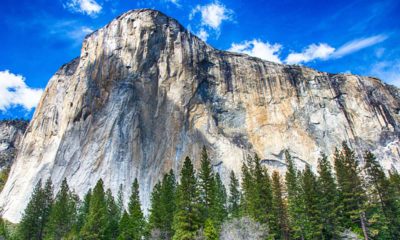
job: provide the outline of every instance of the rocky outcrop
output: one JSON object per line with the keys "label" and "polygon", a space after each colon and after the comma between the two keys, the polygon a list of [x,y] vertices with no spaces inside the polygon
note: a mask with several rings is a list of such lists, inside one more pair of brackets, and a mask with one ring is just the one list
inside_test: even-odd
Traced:
{"label": "rocky outcrop", "polygon": [[81,196],[101,178],[115,193],[121,183],[128,194],[132,180],[138,177],[143,205],[148,207],[150,190],[163,173],[171,169],[178,171],[185,157],[190,156],[198,167],[201,147],[205,145],[209,150],[215,168],[226,181],[230,170],[238,172],[247,155],[257,153],[266,165],[278,169],[285,169],[283,149],[289,149],[298,165],[310,164],[314,168],[321,151],[329,155],[345,139],[360,153],[365,149],[371,149],[386,168],[399,167],[399,117],[400,103],[398,89],[386,85],[378,79],[345,74],[330,74],[303,67],[278,64],[245,55],[237,54],[214,49],[186,30],[176,21],[155,10],[137,10],[123,14],[103,28],[91,34],[84,40],[80,57],[63,66],[50,80],[28,128],[16,161],[11,170],[9,179],[0,197],[0,203],[4,208],[4,217],[13,222],[18,221],[34,186],[39,179],[51,177],[57,189],[63,178],[67,178],[71,186]]}
{"label": "rocky outcrop", "polygon": [[6,169],[6,168],[10,167],[15,157],[21,141],[29,121],[19,120],[0,120],[0,170]]}

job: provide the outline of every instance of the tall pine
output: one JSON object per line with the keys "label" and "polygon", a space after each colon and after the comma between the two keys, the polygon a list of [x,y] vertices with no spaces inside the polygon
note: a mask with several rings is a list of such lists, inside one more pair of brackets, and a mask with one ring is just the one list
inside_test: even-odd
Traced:
{"label": "tall pine", "polygon": [[396,202],[396,197],[395,190],[391,186],[390,182],[381,166],[377,161],[375,157],[371,152],[367,151],[364,156],[365,162],[365,168],[367,175],[367,182],[368,182],[371,210],[378,218],[376,224],[378,227],[375,238],[384,239],[400,239],[400,225],[399,218],[400,214],[399,207]]}
{"label": "tall pine", "polygon": [[214,174],[212,168],[211,162],[206,149],[204,145],[201,154],[201,164],[199,173],[198,178],[198,183],[200,192],[202,219],[202,226],[204,226],[206,219],[210,217],[210,210],[214,207],[212,206],[214,199],[215,189]]}
{"label": "tall pine", "polygon": [[327,239],[337,239],[340,231],[338,214],[340,210],[339,203],[339,195],[336,183],[333,174],[331,165],[326,156],[323,153],[318,162],[318,186],[320,194],[319,200],[322,228],[322,238]]}
{"label": "tall pine", "polygon": [[271,232],[274,235],[275,239],[283,239],[287,240],[290,236],[289,227],[289,223],[287,210],[287,206],[284,199],[283,194],[283,186],[278,172],[274,171],[272,175],[272,187],[273,195],[272,208],[274,221],[272,226],[270,226]]}
{"label": "tall pine", "polygon": [[174,216],[174,220],[173,227],[175,233],[173,237],[174,240],[190,240],[195,238],[196,234],[200,228],[202,219],[201,211],[199,205],[199,192],[193,166],[189,157],[186,157],[180,176],[180,184],[178,185],[176,203],[176,212]]}
{"label": "tall pine", "polygon": [[59,192],[57,193],[46,228],[46,239],[62,239],[68,236],[73,233],[73,229],[76,224],[77,218],[77,206],[79,199],[77,195],[70,190],[66,179],[64,178]]}
{"label": "tall pine", "polygon": [[99,179],[94,189],[90,198],[89,211],[86,217],[85,222],[81,230],[80,234],[81,238],[90,240],[101,239],[107,239],[108,212],[107,208],[107,204],[104,189],[104,185],[102,179]]}
{"label": "tall pine", "polygon": [[241,195],[239,187],[239,182],[235,175],[235,174],[232,170],[230,174],[229,194],[228,209],[229,213],[229,217],[234,218],[236,218],[240,216],[240,201]]}

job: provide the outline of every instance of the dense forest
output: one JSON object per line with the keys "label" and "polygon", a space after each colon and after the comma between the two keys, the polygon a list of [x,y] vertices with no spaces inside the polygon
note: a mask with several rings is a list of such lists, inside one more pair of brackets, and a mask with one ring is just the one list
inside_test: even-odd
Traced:
{"label": "dense forest", "polygon": [[182,240],[203,239],[208,240],[229,239],[341,239],[346,236],[353,236],[362,239],[400,239],[400,174],[394,169],[386,173],[371,152],[365,152],[363,159],[357,159],[355,152],[344,142],[339,150],[337,149],[332,157],[333,167],[326,156],[322,154],[315,173],[308,165],[302,170],[297,169],[289,153],[286,150],[286,160],[287,170],[284,176],[275,171],[271,173],[262,164],[259,156],[249,157],[242,167],[241,180],[231,171],[229,185],[225,188],[218,173],[214,172],[205,147],[201,153],[201,167],[196,172],[190,159],[186,157],[179,176],[179,181],[172,170],[167,174],[154,186],[151,197],[151,205],[148,216],[144,214],[140,204],[138,181],[134,179],[128,205],[124,206],[123,199],[125,193],[121,190],[114,195],[110,190],[105,190],[102,179],[81,199],[70,189],[66,178],[57,194],[53,197],[53,187],[51,181],[39,182],[34,189],[29,203],[19,224],[15,227],[3,220],[0,225],[1,235],[8,239],[165,239]]}

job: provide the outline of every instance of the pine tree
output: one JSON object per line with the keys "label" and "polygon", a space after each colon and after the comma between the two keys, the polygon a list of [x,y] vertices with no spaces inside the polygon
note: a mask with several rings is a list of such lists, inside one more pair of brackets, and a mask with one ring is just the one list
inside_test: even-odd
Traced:
{"label": "pine tree", "polygon": [[218,231],[214,224],[214,223],[211,219],[207,219],[205,223],[204,232],[205,240],[218,240],[219,238]]}
{"label": "pine tree", "polygon": [[180,180],[180,184],[178,185],[176,207],[176,212],[174,216],[174,223],[173,227],[175,231],[173,239],[176,240],[189,240],[194,239],[198,230],[200,229],[201,225],[201,213],[199,205],[199,192],[193,166],[189,157],[186,157],[183,167],[181,171]]}
{"label": "pine tree", "polygon": [[132,239],[130,235],[130,218],[128,212],[124,210],[122,214],[122,216],[119,223],[119,235],[117,239],[119,240],[123,240]]}
{"label": "pine tree", "polygon": [[171,239],[174,233],[172,223],[173,225],[174,214],[176,209],[176,205],[175,201],[176,197],[176,182],[175,175],[171,169],[170,172],[164,176],[162,183],[161,190],[161,195],[160,199],[162,208],[162,219],[161,217],[162,223],[161,231],[163,239]]}
{"label": "pine tree", "polygon": [[305,216],[304,210],[305,208],[300,186],[300,178],[296,168],[290,154],[286,149],[285,154],[287,169],[285,178],[287,190],[288,202],[288,207],[289,223],[292,232],[291,236],[295,239],[305,239],[305,222],[304,224]]}
{"label": "pine tree", "polygon": [[44,235],[44,229],[49,217],[52,205],[53,199],[53,191],[52,184],[50,178],[46,182],[44,188],[41,187],[41,181],[38,182],[34,190],[30,200],[21,220],[18,233],[22,239],[43,239]]}
{"label": "pine tree", "polygon": [[320,192],[317,183],[316,177],[312,171],[309,165],[307,165],[302,175],[302,179],[301,183],[302,187],[302,196],[305,208],[304,207],[305,217],[304,231],[306,239],[319,239],[323,236],[321,236],[322,227],[320,215],[319,200]]}
{"label": "pine tree", "polygon": [[365,239],[368,239],[368,235],[367,222],[365,213],[366,199],[363,183],[360,173],[359,165],[354,153],[345,142],[343,142],[341,152],[336,151],[334,158],[335,168],[337,178],[339,193],[339,199],[342,206],[342,223],[345,227],[357,230],[360,229]]}
{"label": "pine tree", "polygon": [[374,238],[385,239],[400,239],[400,224],[399,220],[400,212],[398,207],[396,204],[396,199],[394,189],[391,187],[389,179],[386,176],[381,166],[377,161],[375,157],[371,152],[367,151],[364,156],[365,162],[365,168],[367,175],[368,184],[370,192],[370,201],[371,209],[374,214],[378,215],[380,221],[377,223],[378,227],[377,236]]}
{"label": "pine tree", "polygon": [[90,206],[90,200],[92,195],[92,191],[90,188],[85,195],[83,201],[78,204],[78,214],[76,226],[75,225],[74,229],[76,232],[75,236],[76,235],[80,235],[79,234],[82,228],[85,224],[88,217]]}
{"label": "pine tree", "polygon": [[252,216],[253,212],[251,211],[255,208],[254,204],[253,197],[256,193],[255,192],[255,183],[253,173],[252,159],[249,155],[246,163],[243,163],[242,168],[242,187],[243,195],[242,193],[240,204],[241,202],[241,208],[240,208],[243,215]]}
{"label": "pine tree", "polygon": [[240,216],[240,200],[241,194],[239,188],[239,182],[235,175],[233,171],[231,171],[230,176],[230,183],[229,187],[230,191],[228,208],[229,210],[229,216],[232,218],[236,218]]}
{"label": "pine tree", "polygon": [[117,196],[117,203],[119,214],[119,218],[121,218],[125,210],[124,205],[123,198],[124,200],[123,186],[124,185],[120,184]]}
{"label": "pine tree", "polygon": [[337,239],[339,235],[339,220],[338,216],[339,212],[339,206],[338,199],[339,195],[333,174],[331,165],[327,158],[323,153],[318,162],[318,185],[320,193],[319,201],[320,203],[320,210],[322,225],[322,238],[327,239]]}
{"label": "pine tree", "polygon": [[108,220],[106,232],[106,235],[108,239],[116,239],[120,233],[118,232],[119,228],[120,214],[120,210],[114,198],[110,189],[109,188],[106,192],[107,216],[108,214],[107,220]]}
{"label": "pine tree", "polygon": [[161,229],[163,226],[163,222],[162,218],[164,213],[162,208],[163,208],[161,200],[162,189],[162,185],[160,182],[156,182],[158,183],[153,187],[153,190],[151,194],[151,206],[149,212],[150,212],[149,219],[149,230],[157,230],[161,231]]}
{"label": "pine tree", "polygon": [[227,196],[225,187],[221,180],[220,175],[216,172],[214,179],[214,197],[212,205],[212,211],[210,214],[210,218],[214,224],[214,225],[218,230],[227,216],[226,201],[227,203]]}
{"label": "pine tree", "polygon": [[272,187],[273,195],[272,208],[273,216],[274,220],[271,222],[276,223],[270,227],[272,233],[275,237],[275,239],[285,239],[285,240],[289,239],[289,226],[287,208],[283,195],[283,187],[281,182],[279,173],[275,170],[272,175]]}
{"label": "pine tree", "polygon": [[139,184],[136,178],[132,185],[131,191],[130,200],[128,204],[128,212],[129,210],[128,217],[129,220],[127,224],[125,218],[121,223],[125,224],[119,227],[121,231],[120,234],[119,239],[140,240],[144,236],[145,232],[145,227],[146,223],[141,207],[139,193]]}
{"label": "pine tree", "polygon": [[208,156],[205,146],[203,146],[201,157],[201,163],[199,175],[199,186],[201,201],[202,225],[203,226],[206,219],[210,217],[209,211],[213,208],[214,193],[215,188],[214,183],[214,174],[212,168],[211,162]]}
{"label": "pine tree", "polygon": [[98,239],[96,240],[107,239],[107,235],[108,215],[106,198],[105,195],[103,182],[101,178],[97,183],[90,198],[89,212],[86,217],[85,223],[81,230],[80,234],[83,239],[93,240]]}
{"label": "pine tree", "polygon": [[67,183],[67,179],[64,179],[61,185],[61,189],[57,194],[51,211],[48,223],[46,225],[46,239],[59,239],[66,238],[71,232],[76,224],[77,216],[77,208],[78,196],[71,192]]}

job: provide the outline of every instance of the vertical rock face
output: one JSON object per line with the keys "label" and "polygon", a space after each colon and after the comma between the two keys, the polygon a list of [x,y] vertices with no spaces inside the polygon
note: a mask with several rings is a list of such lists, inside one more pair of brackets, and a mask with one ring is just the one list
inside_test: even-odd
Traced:
{"label": "vertical rock face", "polygon": [[71,186],[81,196],[101,178],[115,193],[121,183],[128,195],[133,178],[138,178],[141,188],[141,196],[144,206],[148,206],[151,188],[163,173],[171,169],[178,171],[185,156],[190,156],[198,167],[200,149],[204,145],[208,148],[215,167],[226,181],[229,170],[240,172],[241,164],[248,154],[257,153],[266,165],[275,168],[284,169],[283,149],[289,149],[299,165],[309,164],[314,167],[321,151],[329,155],[345,139],[360,153],[365,149],[373,150],[385,168],[399,167],[399,112],[400,108],[399,89],[388,86],[374,78],[319,72],[305,67],[282,65],[247,56],[216,50],[200,40],[182,27],[178,22],[154,10],[138,10],[128,12],[87,37],[83,43],[80,57],[65,65],[52,77],[24,137],[22,147],[11,170],[9,179],[0,197],[0,203],[4,208],[4,217],[13,222],[18,222],[34,186],[39,179],[51,177],[57,189],[63,178],[67,178]]}
{"label": "vertical rock face", "polygon": [[15,157],[28,123],[27,121],[21,120],[1,120],[0,123],[0,170],[10,167]]}

